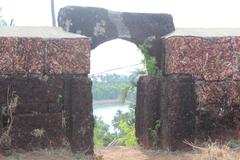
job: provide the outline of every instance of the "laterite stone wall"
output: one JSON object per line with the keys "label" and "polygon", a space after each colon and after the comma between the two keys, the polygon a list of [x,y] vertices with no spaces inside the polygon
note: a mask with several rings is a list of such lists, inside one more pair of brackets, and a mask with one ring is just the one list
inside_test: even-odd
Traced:
{"label": "laterite stone wall", "polygon": [[165,56],[165,71],[166,75],[173,74],[187,73],[193,75],[195,83],[194,86],[197,98],[196,121],[196,137],[200,137],[199,140],[207,140],[208,138],[226,140],[230,138],[239,138],[240,112],[240,101],[239,78],[240,70],[239,69],[240,29],[179,29],[164,38]]}
{"label": "laterite stone wall", "polygon": [[136,130],[139,144],[146,148],[156,147],[154,144],[156,142],[149,133],[149,129],[154,129],[156,120],[160,120],[160,127],[157,132],[159,140],[157,147],[158,147],[169,150],[182,150],[188,146],[182,142],[185,140],[192,142],[201,142],[209,140],[209,138],[213,141],[217,140],[223,142],[233,139],[238,139],[240,135],[240,86],[239,81],[240,69],[239,67],[240,29],[175,29],[177,30],[163,37],[161,45],[162,47],[162,58],[165,61],[161,61],[163,67],[164,77],[161,79],[150,77],[141,77],[138,84],[138,91],[136,113]]}
{"label": "laterite stone wall", "polygon": [[21,148],[25,150],[29,150],[52,147],[55,148],[64,147],[69,144],[73,152],[81,152],[85,154],[93,154],[93,123],[92,106],[91,81],[88,77],[90,66],[90,42],[89,38],[65,32],[61,28],[41,27],[4,27],[0,29],[0,94],[1,116],[0,123],[1,135],[9,124],[10,117],[4,113],[4,108],[9,100],[9,94],[13,94],[19,96],[18,104],[15,111],[13,125],[10,134],[13,148]]}

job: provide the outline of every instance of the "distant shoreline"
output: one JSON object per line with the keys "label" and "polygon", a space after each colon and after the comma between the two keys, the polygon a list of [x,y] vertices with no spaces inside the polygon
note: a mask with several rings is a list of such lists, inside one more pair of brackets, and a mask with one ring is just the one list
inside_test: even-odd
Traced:
{"label": "distant shoreline", "polygon": [[115,99],[113,100],[97,100],[93,101],[93,107],[104,106],[116,105],[120,105],[121,104],[119,99]]}

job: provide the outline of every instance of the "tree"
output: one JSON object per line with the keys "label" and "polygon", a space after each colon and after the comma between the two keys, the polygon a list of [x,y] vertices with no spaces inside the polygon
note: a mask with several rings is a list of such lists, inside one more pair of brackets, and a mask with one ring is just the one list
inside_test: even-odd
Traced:
{"label": "tree", "polygon": [[54,0],[51,0],[51,10],[52,20],[52,24],[55,28],[56,27],[56,23],[55,10],[55,4]]}

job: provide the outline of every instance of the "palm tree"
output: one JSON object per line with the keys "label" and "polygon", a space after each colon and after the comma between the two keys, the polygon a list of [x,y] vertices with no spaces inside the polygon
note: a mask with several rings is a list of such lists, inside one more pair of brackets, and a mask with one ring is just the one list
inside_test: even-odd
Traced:
{"label": "palm tree", "polygon": [[55,7],[54,3],[55,5],[54,0],[51,0],[51,7],[52,21],[52,26],[56,27],[56,22],[55,11]]}

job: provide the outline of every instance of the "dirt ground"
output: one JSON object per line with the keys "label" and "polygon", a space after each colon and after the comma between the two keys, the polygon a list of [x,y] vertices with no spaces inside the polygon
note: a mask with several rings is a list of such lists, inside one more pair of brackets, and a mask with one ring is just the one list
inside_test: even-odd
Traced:
{"label": "dirt ground", "polygon": [[139,147],[126,147],[119,146],[115,147],[98,149],[96,150],[96,154],[99,155],[103,155],[103,160],[191,160],[192,153],[176,152],[172,152],[160,151],[144,150]]}
{"label": "dirt ground", "polygon": [[[191,153],[176,152],[172,153],[169,152],[159,151],[144,150],[139,147],[129,147],[118,146],[114,147],[104,148],[99,148],[95,150],[95,152],[99,159],[96,160],[191,160]],[[13,152],[11,156],[6,157],[2,155],[0,155],[0,160],[85,160],[85,158],[81,158],[81,156],[79,155],[74,155],[70,152],[67,150],[63,149],[61,150],[44,150],[31,152],[23,153],[19,153]]]}
{"label": "dirt ground", "polygon": [[[113,147],[108,147],[95,149],[97,160],[209,160],[209,156],[216,160],[240,160],[240,148],[234,149],[234,150],[227,148],[223,147],[219,148],[220,147],[213,146],[201,153],[195,151],[181,152],[154,151],[150,150],[145,150],[139,147],[131,147],[115,146],[111,146]],[[65,149],[60,149],[56,150],[43,150],[31,152],[23,152],[19,153],[13,152],[10,156],[6,157],[7,156],[0,155],[0,160],[92,160],[92,158],[84,158],[79,154],[73,155],[69,150]]]}

